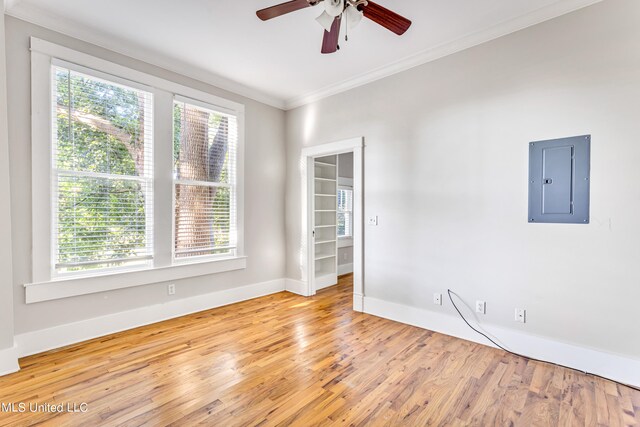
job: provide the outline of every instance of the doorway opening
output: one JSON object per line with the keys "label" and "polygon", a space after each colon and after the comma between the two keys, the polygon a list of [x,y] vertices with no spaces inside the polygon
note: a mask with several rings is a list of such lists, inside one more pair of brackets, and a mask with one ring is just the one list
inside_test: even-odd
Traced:
{"label": "doorway opening", "polygon": [[306,173],[306,193],[303,198],[306,223],[304,227],[306,236],[307,257],[305,269],[307,273],[307,295],[314,295],[318,290],[338,284],[339,276],[353,282],[353,292],[354,310],[362,311],[364,290],[363,263],[363,137],[306,148],[302,152],[307,164]]}

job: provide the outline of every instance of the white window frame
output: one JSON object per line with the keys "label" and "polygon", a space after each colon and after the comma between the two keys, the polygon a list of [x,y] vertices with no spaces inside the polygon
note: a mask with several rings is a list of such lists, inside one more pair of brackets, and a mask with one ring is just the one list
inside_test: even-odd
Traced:
{"label": "white window frame", "polygon": [[[32,127],[32,162],[33,262],[31,283],[25,284],[27,304],[37,302],[210,274],[247,268],[244,253],[244,105],[186,86],[33,37],[31,41]],[[53,224],[51,200],[52,192],[52,127],[51,100],[52,88],[51,67],[55,64],[107,80],[151,92],[153,96],[154,184],[154,255],[152,266],[124,268],[57,277],[53,274],[52,237]],[[236,197],[237,247],[236,255],[223,258],[203,257],[196,262],[173,262],[173,101],[176,96],[201,102],[214,110],[237,116],[238,126]]]}
{"label": "white window frame", "polygon": [[[350,185],[338,184],[338,191],[342,190],[346,190],[351,191],[351,198],[352,202],[351,211],[351,215],[350,230],[351,234],[347,236],[338,236],[338,248],[345,248],[353,245],[353,234],[354,230],[353,223],[354,222],[353,217],[353,202],[354,198],[353,186]],[[338,178],[339,181],[344,178]]]}
{"label": "white window frame", "polygon": [[[50,220],[51,226],[50,252],[51,260],[50,268],[52,280],[79,277],[89,277],[104,274],[132,271],[147,268],[153,265],[153,259],[148,259],[145,265],[131,266],[125,265],[77,272],[59,273],[55,267],[56,263],[57,235],[55,231],[58,225],[56,217],[52,214]],[[153,100],[153,92],[151,87],[84,67],[51,57],[50,78],[53,79],[53,65],[109,83],[115,84],[150,93]],[[153,213],[147,215],[147,241],[151,243],[151,247],[155,248],[153,239],[154,227],[153,207],[154,203],[154,191],[152,187],[151,198],[146,200],[147,206],[152,208],[145,211]],[[52,151],[49,150],[51,175],[49,186],[51,192],[49,197],[53,200],[57,197],[56,182],[61,173],[56,173],[51,164]],[[51,116],[50,123],[51,128],[49,145],[53,149],[53,139],[57,132],[56,124]],[[145,141],[151,141],[150,148],[153,157],[154,148],[153,133],[147,134],[149,130],[145,130]],[[139,177],[136,181],[149,183],[153,186],[153,174],[151,178]],[[50,96],[55,96],[52,80]],[[110,178],[128,179],[114,175]],[[150,115],[153,121],[153,109]],[[155,173],[152,156],[152,168]],[[52,213],[52,205],[48,210]],[[84,175],[91,175],[85,171]]]}
{"label": "white window frame", "polygon": [[[176,184],[183,184],[190,185],[194,183],[214,187],[232,187],[234,191],[231,192],[231,205],[238,203],[237,197],[238,171],[236,170],[232,181],[228,184],[205,182],[198,183],[197,181],[193,181],[181,179],[173,179],[172,192],[173,190],[172,221],[172,242],[175,242],[176,218],[175,214]],[[229,257],[229,255],[223,254],[215,254],[180,258],[176,257],[175,244],[172,243],[172,260],[175,265],[202,262],[202,260],[224,259]],[[214,105],[207,104],[187,97],[176,95],[174,98],[174,102],[190,104],[208,111],[215,113],[229,114],[229,112]],[[238,239],[240,233],[239,229],[238,216],[237,211],[235,215],[231,215],[231,229],[236,231],[236,235],[233,239]],[[238,253],[238,244],[233,247],[233,253]],[[236,145],[236,167],[238,156],[238,148]],[[240,126],[238,121],[238,127]]]}

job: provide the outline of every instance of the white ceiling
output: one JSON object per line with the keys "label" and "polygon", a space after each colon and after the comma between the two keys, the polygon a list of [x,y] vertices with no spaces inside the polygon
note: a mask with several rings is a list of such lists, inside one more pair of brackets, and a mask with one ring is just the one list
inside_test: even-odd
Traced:
{"label": "white ceiling", "polygon": [[348,42],[341,41],[341,51],[331,55],[320,55],[322,28],[313,20],[321,11],[321,6],[305,9],[263,23],[256,16],[254,11],[285,1],[283,0],[6,0],[7,13],[107,48],[217,85],[221,87],[282,108],[290,108],[385,76],[583,7],[600,0],[375,0],[381,4],[412,20],[414,24],[404,36],[399,37],[365,18],[359,27],[350,31]]}

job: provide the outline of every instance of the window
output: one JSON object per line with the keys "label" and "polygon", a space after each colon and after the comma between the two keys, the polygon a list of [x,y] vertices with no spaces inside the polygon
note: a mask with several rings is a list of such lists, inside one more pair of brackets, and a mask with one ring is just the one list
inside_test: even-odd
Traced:
{"label": "window", "polygon": [[52,165],[54,189],[52,200],[54,269],[56,274],[147,263],[153,256],[153,231],[152,94],[59,67],[53,66],[52,71],[53,82],[52,109]]}
{"label": "window", "polygon": [[339,238],[349,238],[353,236],[353,190],[350,188],[339,188],[337,194],[338,198],[337,217],[337,234]]}
{"label": "window", "polygon": [[174,196],[175,202],[174,225],[175,229],[174,246],[174,258],[180,259],[210,255],[224,255],[235,254],[237,237],[235,204],[236,196],[236,165],[237,121],[235,117],[197,106],[187,102],[174,102]]}
{"label": "window", "polygon": [[32,153],[33,270],[31,283],[25,284],[27,303],[43,301],[96,292],[243,269],[247,262],[243,252],[243,148],[244,106],[201,91],[31,37]]}

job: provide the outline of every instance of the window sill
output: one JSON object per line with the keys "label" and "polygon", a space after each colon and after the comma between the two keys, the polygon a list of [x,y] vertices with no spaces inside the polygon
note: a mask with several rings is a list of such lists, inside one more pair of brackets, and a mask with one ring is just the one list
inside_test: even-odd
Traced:
{"label": "window sill", "polygon": [[26,304],[41,302],[101,292],[181,279],[238,270],[246,268],[247,257],[235,257],[209,261],[183,264],[125,272],[89,277],[78,277],[59,279],[47,282],[25,284]]}

